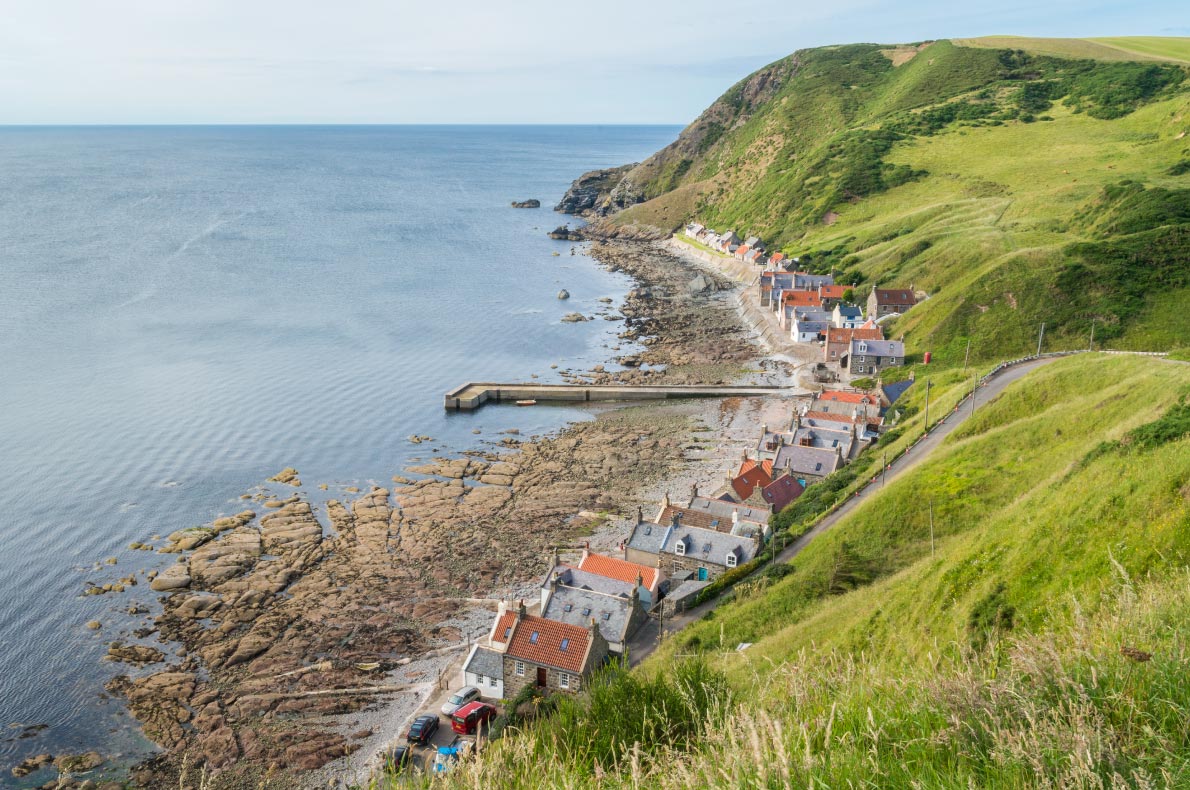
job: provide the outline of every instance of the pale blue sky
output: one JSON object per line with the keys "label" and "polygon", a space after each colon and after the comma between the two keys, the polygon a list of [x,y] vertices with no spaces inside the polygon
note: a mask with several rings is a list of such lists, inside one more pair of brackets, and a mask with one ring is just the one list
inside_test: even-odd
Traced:
{"label": "pale blue sky", "polygon": [[604,0],[593,4],[540,0],[321,0],[20,0],[6,5],[0,31],[0,123],[687,123],[734,81],[760,66],[803,47],[860,41],[896,42],[993,34],[1052,36],[1137,35],[1190,35],[1184,0],[1007,0],[1003,2],[831,0]]}

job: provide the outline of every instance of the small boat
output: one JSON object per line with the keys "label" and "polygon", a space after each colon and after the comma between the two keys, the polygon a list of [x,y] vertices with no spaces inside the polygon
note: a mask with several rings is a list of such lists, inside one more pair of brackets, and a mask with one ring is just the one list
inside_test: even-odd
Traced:
{"label": "small boat", "polygon": [[537,404],[537,401],[533,399],[528,399],[524,400],[519,400],[515,401],[517,406],[533,406]]}

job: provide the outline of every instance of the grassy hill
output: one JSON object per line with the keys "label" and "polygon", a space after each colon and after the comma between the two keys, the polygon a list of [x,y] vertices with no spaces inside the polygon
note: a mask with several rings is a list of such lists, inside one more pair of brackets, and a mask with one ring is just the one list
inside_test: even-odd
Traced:
{"label": "grassy hill", "polygon": [[612,670],[580,700],[563,699],[549,717],[522,724],[517,735],[494,742],[483,760],[454,777],[454,786],[559,787],[1172,787],[1190,784],[1190,685],[1184,681],[1190,658],[1190,574],[1190,365],[1161,359],[1092,356],[1065,358],[1028,375],[956,430],[930,458],[895,481],[806,548],[793,564],[734,590],[733,600],[674,637],[635,674]]}
{"label": "grassy hill", "polygon": [[863,44],[805,50],[770,65],[735,85],[683,132],[676,142],[628,173],[622,186],[643,201],[608,220],[612,225],[643,224],[672,229],[694,218],[721,230],[757,233],[814,268],[858,284],[912,284],[934,295],[892,330],[904,334],[911,351],[931,350],[942,365],[959,362],[970,339],[974,358],[988,360],[1019,354],[1031,346],[1043,321],[1053,348],[1086,346],[1094,323],[1096,339],[1114,348],[1163,349],[1187,345],[1190,334],[1190,220],[1190,80],[1186,63],[1190,39],[1133,38],[1072,40],[991,38],[891,46]]}

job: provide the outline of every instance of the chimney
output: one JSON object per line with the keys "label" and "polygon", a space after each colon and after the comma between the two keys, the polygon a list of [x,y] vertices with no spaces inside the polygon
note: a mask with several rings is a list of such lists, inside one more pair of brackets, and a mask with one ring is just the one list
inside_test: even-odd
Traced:
{"label": "chimney", "polygon": [[733,533],[735,528],[737,527],[739,522],[739,516],[738,509],[733,509],[732,515]]}
{"label": "chimney", "polygon": [[662,502],[663,508],[667,508],[671,505],[669,497],[668,491],[666,491],[663,497],[663,501]]}
{"label": "chimney", "polygon": [[581,566],[585,561],[588,557],[590,553],[589,550],[589,542],[585,542],[579,564],[581,568]]}
{"label": "chimney", "polygon": [[557,568],[560,562],[558,547],[556,545],[552,548],[551,557],[551,570]]}
{"label": "chimney", "polygon": [[501,598],[498,603],[497,619],[507,613],[508,609],[508,603],[506,599]]}
{"label": "chimney", "polygon": [[523,598],[518,601],[517,613],[517,617],[518,621],[526,615],[527,611]]}
{"label": "chimney", "polygon": [[677,527],[680,526],[680,512],[676,512],[672,514],[671,522],[673,527]]}
{"label": "chimney", "polygon": [[696,482],[691,484],[691,497],[690,504],[692,504],[694,499],[698,497],[698,485]]}
{"label": "chimney", "polygon": [[639,504],[636,509],[636,523],[639,524],[643,523],[643,509]]}

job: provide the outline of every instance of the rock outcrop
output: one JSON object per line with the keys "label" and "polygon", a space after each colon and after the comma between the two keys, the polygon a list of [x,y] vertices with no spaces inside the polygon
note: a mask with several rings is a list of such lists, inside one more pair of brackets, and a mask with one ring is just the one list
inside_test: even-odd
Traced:
{"label": "rock outcrop", "polygon": [[561,225],[556,228],[547,234],[550,238],[558,240],[581,241],[585,238],[583,234],[579,229],[572,229],[566,225]]}
{"label": "rock outcrop", "polygon": [[638,165],[634,163],[614,168],[596,170],[585,173],[575,180],[556,206],[554,210],[563,213],[581,216],[605,216],[640,201],[629,186],[623,184],[625,176]]}
{"label": "rock outcrop", "polygon": [[541,205],[540,201],[536,199],[529,199],[522,201],[513,201],[510,205],[514,208],[520,208],[524,209],[531,208],[539,208]]}

